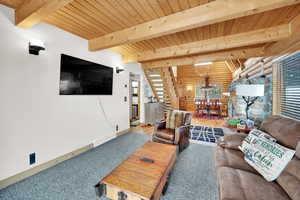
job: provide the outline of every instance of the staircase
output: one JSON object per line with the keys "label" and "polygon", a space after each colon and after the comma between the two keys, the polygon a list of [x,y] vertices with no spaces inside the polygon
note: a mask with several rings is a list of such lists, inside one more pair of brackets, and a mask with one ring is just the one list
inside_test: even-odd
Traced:
{"label": "staircase", "polygon": [[147,78],[154,95],[156,99],[164,105],[164,111],[166,111],[170,109],[178,109],[179,107],[179,100],[177,88],[175,78],[173,72],[171,68],[165,67],[166,68],[162,68],[146,69],[144,70],[146,77]]}

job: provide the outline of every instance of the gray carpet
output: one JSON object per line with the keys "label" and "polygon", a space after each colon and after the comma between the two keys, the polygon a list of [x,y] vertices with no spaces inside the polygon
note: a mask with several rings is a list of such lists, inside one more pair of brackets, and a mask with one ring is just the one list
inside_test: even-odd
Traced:
{"label": "gray carpet", "polygon": [[[140,134],[126,134],[104,144],[98,147],[57,165],[51,168],[4,189],[0,191],[0,199],[3,200],[97,200],[93,187],[97,182],[138,148],[144,144],[151,137]],[[187,199],[210,200],[214,200],[218,199],[218,195],[215,172],[214,170],[213,147],[196,144],[191,144],[185,151],[180,154],[174,168],[174,172],[171,178],[167,194],[160,199],[165,200],[182,200]]]}

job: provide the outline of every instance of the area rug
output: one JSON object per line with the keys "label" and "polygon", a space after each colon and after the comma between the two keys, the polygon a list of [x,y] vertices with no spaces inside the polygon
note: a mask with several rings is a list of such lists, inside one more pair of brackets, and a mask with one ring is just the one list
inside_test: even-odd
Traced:
{"label": "area rug", "polygon": [[191,135],[191,139],[195,141],[201,141],[205,142],[216,143],[218,138],[224,136],[224,133],[222,128],[216,128],[201,126],[193,126],[190,130]]}

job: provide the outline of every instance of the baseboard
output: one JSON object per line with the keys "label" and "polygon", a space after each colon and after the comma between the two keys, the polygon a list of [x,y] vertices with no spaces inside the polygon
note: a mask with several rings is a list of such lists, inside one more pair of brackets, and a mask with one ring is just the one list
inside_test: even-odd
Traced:
{"label": "baseboard", "polygon": [[17,174],[13,176],[7,178],[0,181],[0,189],[2,189],[10,185],[18,182],[22,180],[40,172],[58,164],[64,161],[76,156],[93,148],[93,144],[90,144],[88,145],[76,150],[61,156],[55,159],[49,161],[45,163],[39,165],[35,167],[29,169],[23,172]]}
{"label": "baseboard", "polygon": [[[42,164],[36,166],[27,170],[7,178],[0,181],[0,189],[2,189],[10,185],[18,182],[27,178],[40,172],[56,165],[64,161],[76,156],[80,154],[96,147],[110,140],[115,138],[116,136],[112,136],[104,140],[96,140],[94,141],[90,144],[71,152],[54,159]],[[117,133],[117,136],[119,136],[127,133],[130,131],[130,127],[129,129],[124,130]]]}
{"label": "baseboard", "polygon": [[126,129],[122,131],[116,133],[117,136],[120,136],[125,134],[129,132],[130,132],[131,128],[127,128],[129,129]]}

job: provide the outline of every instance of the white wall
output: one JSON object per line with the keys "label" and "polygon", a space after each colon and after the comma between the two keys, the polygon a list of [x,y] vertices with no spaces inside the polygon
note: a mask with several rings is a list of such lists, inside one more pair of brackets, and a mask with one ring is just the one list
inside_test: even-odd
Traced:
{"label": "white wall", "polygon": [[[124,66],[121,60],[121,56],[108,50],[89,52],[86,40],[66,32],[48,24],[40,23],[29,29],[23,30],[14,26],[14,13],[12,9],[0,5],[0,95],[0,180],[16,174],[30,168],[28,158],[30,152],[36,152],[37,164],[40,164],[77,149],[96,141],[100,143],[115,136],[115,125],[119,124],[119,131],[129,128],[129,107],[128,102],[124,102],[124,96],[128,96],[128,89],[123,86],[128,83],[128,73],[114,74],[113,87],[113,96],[59,96],[60,54],[62,53],[113,67]],[[45,42],[46,51],[41,51],[39,56],[28,55],[28,42],[30,38],[39,39]],[[108,120],[106,120],[99,106],[99,100],[101,100],[106,112]]]}
{"label": "white wall", "polygon": [[135,74],[140,75],[140,100],[141,104],[140,113],[140,121],[141,123],[145,123],[145,110],[144,103],[147,103],[148,101],[149,100],[145,98],[145,93],[144,88],[145,90],[145,85],[149,85],[149,84],[146,78],[143,70],[140,63],[127,63],[129,64],[125,64],[125,68],[128,74],[131,72],[131,73]]}

